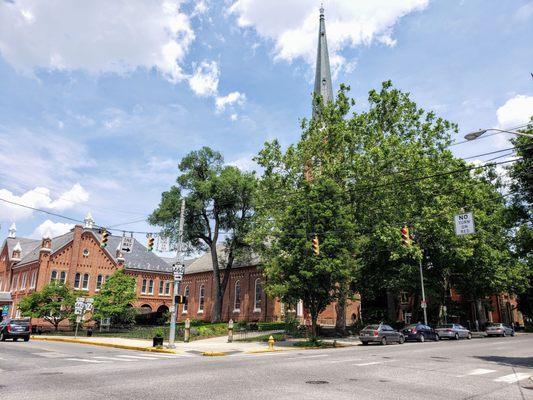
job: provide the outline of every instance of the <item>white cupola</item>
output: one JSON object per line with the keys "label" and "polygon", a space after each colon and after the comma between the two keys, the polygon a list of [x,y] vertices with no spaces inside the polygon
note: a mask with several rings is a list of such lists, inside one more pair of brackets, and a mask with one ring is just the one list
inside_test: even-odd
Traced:
{"label": "white cupola", "polygon": [[8,231],[8,237],[11,238],[16,238],[16,224],[13,222]]}
{"label": "white cupola", "polygon": [[87,229],[93,229],[95,221],[94,220],[91,213],[89,212],[88,212],[84,220],[85,225],[83,226]]}

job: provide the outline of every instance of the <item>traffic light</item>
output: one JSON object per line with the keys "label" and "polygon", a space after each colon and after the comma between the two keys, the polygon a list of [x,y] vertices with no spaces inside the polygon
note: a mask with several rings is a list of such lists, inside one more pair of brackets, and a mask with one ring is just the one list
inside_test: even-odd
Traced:
{"label": "traffic light", "polygon": [[176,295],[174,299],[175,304],[188,304],[188,297],[183,295]]}
{"label": "traffic light", "polygon": [[318,236],[315,236],[312,240],[312,246],[314,254],[317,256],[320,254],[319,241]]}
{"label": "traffic light", "polygon": [[154,237],[150,235],[147,240],[147,250],[149,251],[153,251],[154,245]]}
{"label": "traffic light", "polygon": [[409,230],[407,226],[403,226],[401,229],[401,237],[402,245],[405,246],[410,246],[411,244],[409,233]]}
{"label": "traffic light", "polygon": [[109,233],[104,227],[101,231],[101,235],[100,246],[103,248],[105,248],[107,245]]}

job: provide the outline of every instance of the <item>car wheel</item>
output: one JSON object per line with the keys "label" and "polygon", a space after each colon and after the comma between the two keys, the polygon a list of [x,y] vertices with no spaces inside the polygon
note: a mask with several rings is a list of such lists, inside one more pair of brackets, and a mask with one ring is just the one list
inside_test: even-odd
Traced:
{"label": "car wheel", "polygon": [[505,331],[504,331],[502,335],[502,337],[506,337],[507,335]]}
{"label": "car wheel", "polygon": [[387,343],[387,341],[386,337],[383,337],[381,340],[381,345],[386,345]]}
{"label": "car wheel", "polygon": [[418,338],[418,341],[423,343],[424,341],[425,343],[425,338],[424,334],[420,334]]}
{"label": "car wheel", "polygon": [[400,336],[399,339],[398,343],[401,344],[402,344],[406,341],[405,340],[404,336]]}
{"label": "car wheel", "polygon": [[439,341],[440,339],[440,337],[437,333],[435,336],[435,341]]}
{"label": "car wheel", "polygon": [[368,342],[363,341],[362,344],[364,346],[368,345]]}
{"label": "car wheel", "polygon": [[472,339],[472,334],[469,332],[467,336],[467,339],[470,340]]}
{"label": "car wheel", "polygon": [[27,342],[31,339],[29,338],[31,337],[27,336],[25,338],[24,336],[24,341]]}
{"label": "car wheel", "polygon": [[2,333],[4,332],[0,333],[0,341],[5,341],[6,339],[4,333]]}
{"label": "car wheel", "polygon": [[14,337],[16,338],[13,338],[13,341],[16,342],[18,341],[18,338]]}
{"label": "car wheel", "polygon": [[514,337],[515,336],[515,332],[514,331],[511,333],[511,337]]}
{"label": "car wheel", "polygon": [[455,340],[459,340],[459,336],[458,333],[455,333],[454,338]]}

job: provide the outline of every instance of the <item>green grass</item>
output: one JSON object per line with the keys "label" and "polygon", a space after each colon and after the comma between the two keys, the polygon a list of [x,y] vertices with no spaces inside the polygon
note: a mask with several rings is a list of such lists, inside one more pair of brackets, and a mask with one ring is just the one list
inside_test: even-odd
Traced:
{"label": "green grass", "polygon": [[[243,342],[268,342],[269,338],[270,338],[271,334],[264,334],[266,335],[262,335],[254,337],[244,339],[240,339],[236,341]],[[273,337],[276,342],[286,340],[287,337],[285,333],[274,333],[276,334],[272,334]]]}
{"label": "green grass", "polygon": [[334,344],[325,342],[318,340],[307,340],[303,341],[299,341],[292,344],[296,347],[318,347],[322,348],[333,347],[333,345]]}

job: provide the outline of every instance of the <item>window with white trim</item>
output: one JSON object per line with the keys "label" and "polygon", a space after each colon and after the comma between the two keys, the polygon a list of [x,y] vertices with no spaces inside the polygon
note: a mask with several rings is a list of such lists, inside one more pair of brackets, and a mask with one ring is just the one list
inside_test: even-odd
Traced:
{"label": "window with white trim", "polygon": [[82,289],[84,290],[88,290],[89,288],[89,274],[85,273],[83,276],[83,285]]}
{"label": "window with white trim", "polygon": [[171,282],[169,281],[165,281],[165,295],[170,295],[170,288]]}
{"label": "window with white trim", "polygon": [[22,274],[21,285],[21,290],[27,289],[26,288],[27,274],[26,272]]}
{"label": "window with white trim", "polygon": [[255,286],[254,307],[254,311],[261,311],[262,299],[263,292],[262,288],[262,284],[260,278],[255,279]]}
{"label": "window with white trim", "polygon": [[234,296],[234,312],[240,312],[241,300],[241,288],[240,281],[236,281],[235,283]]}
{"label": "window with white trim", "polygon": [[153,295],[154,291],[154,282],[151,278],[149,281],[148,293],[151,295]]}
{"label": "window with white trim", "polygon": [[11,290],[12,292],[16,292],[17,291],[18,279],[18,275],[15,275],[13,278]]}
{"label": "window with white trim", "polygon": [[37,270],[34,270],[32,273],[30,283],[30,289],[35,289],[36,285],[37,275]]}
{"label": "window with white trim", "polygon": [[101,288],[103,280],[103,276],[102,274],[98,274],[97,276],[96,285],[95,291],[99,291]]}
{"label": "window with white trim", "polygon": [[80,273],[76,273],[75,275],[74,288],[80,289],[81,278],[81,274]]}
{"label": "window with white trim", "polygon": [[[189,297],[190,291],[189,286],[186,286],[184,291],[184,295],[187,299]],[[182,313],[187,313],[188,311],[188,304],[186,303],[182,305]]]}
{"label": "window with white trim", "polygon": [[203,313],[205,304],[205,286],[202,284],[199,289],[199,304],[198,311],[199,313]]}
{"label": "window with white trim", "polygon": [[147,279],[143,279],[142,281],[141,294],[146,294],[147,284]]}
{"label": "window with white trim", "polygon": [[57,279],[58,274],[57,270],[52,270],[51,275],[50,283],[51,282],[55,282]]}
{"label": "window with white trim", "polygon": [[159,280],[159,286],[158,293],[159,295],[163,295],[164,291],[164,286],[165,282],[163,280]]}
{"label": "window with white trim", "polygon": [[61,271],[60,274],[60,282],[64,284],[66,284],[66,277],[67,275],[66,271]]}

